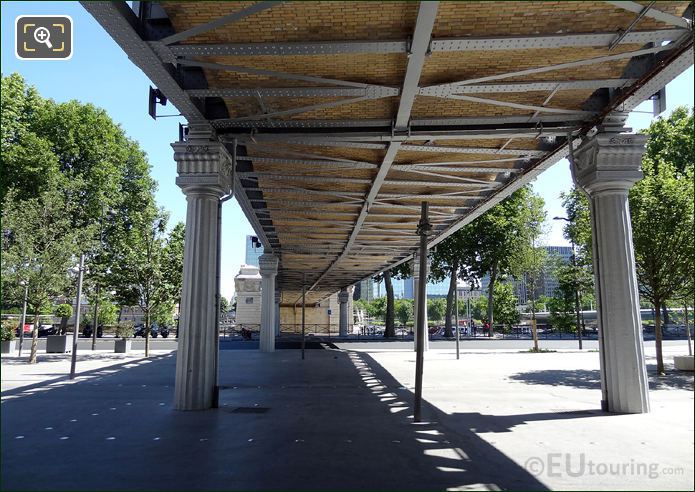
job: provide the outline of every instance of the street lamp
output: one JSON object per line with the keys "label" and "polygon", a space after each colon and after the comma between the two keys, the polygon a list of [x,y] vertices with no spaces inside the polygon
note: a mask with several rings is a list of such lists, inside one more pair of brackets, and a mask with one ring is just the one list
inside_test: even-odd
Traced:
{"label": "street lamp", "polygon": [[[576,323],[576,327],[578,335],[578,340],[579,348],[581,351],[583,347],[582,338],[582,328],[580,322],[580,312],[579,289],[578,275],[576,261],[576,246],[571,236],[570,237],[572,252],[571,260],[574,272],[575,288],[575,301]],[[571,224],[575,221],[573,216],[572,219],[565,217],[554,217],[553,220],[560,220],[565,221]]]}
{"label": "street lamp", "polygon": [[28,291],[29,283],[26,281],[20,281],[19,284],[24,287],[24,292],[22,314],[20,320],[20,330],[19,353],[19,357],[21,357],[24,337],[24,327],[26,320],[27,301],[28,297]]}
{"label": "street lamp", "polygon": [[77,345],[78,341],[78,335],[80,323],[82,286],[83,280],[83,274],[85,269],[84,262],[84,252],[80,256],[79,265],[70,269],[71,273],[77,273],[78,275],[76,306],[75,323],[73,331],[73,343],[71,357],[71,362],[70,379],[75,379]]}

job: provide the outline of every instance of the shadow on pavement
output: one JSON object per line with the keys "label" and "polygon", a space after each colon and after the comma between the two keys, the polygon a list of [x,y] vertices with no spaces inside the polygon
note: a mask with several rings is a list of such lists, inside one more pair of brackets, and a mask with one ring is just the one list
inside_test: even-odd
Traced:
{"label": "shadow on pavement", "polygon": [[[573,370],[553,370],[531,371],[516,374],[509,376],[510,379],[528,384],[558,386],[569,386],[587,389],[601,389],[600,370],[587,370],[575,369]],[[693,373],[671,370],[664,376],[656,376],[656,364],[647,364],[647,372],[650,390],[681,389],[693,391],[694,378]]]}
{"label": "shadow on pavement", "polygon": [[461,425],[461,419],[495,431],[504,431],[523,421],[552,418],[545,414],[504,417],[458,415],[455,420],[425,403],[423,415],[427,421],[419,424],[412,423],[412,392],[402,386],[367,354],[328,349],[310,351],[303,362],[295,349],[266,354],[253,351],[221,351],[220,372],[220,409],[197,412],[179,412],[172,410],[175,358],[172,354],[118,364],[86,373],[74,383],[54,384],[55,380],[4,392],[2,407],[2,490],[347,490],[548,489],[544,484],[476,434],[471,424]]}

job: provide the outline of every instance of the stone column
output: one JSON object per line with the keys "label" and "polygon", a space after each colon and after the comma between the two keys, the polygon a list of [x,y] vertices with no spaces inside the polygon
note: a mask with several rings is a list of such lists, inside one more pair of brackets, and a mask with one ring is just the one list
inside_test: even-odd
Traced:
{"label": "stone column", "polygon": [[216,323],[216,275],[218,238],[217,223],[219,199],[231,188],[230,166],[224,147],[208,132],[192,127],[189,141],[172,143],[179,176],[175,180],[186,196],[187,206],[182,295],[180,309],[174,405],[177,410],[200,410],[212,408],[217,382],[217,361],[218,357]]}
{"label": "stone column", "polygon": [[339,337],[346,337],[348,334],[348,304],[349,296],[348,289],[344,287],[340,291],[338,295],[339,307]]}
{"label": "stone column", "polygon": [[278,258],[271,254],[265,253],[259,257],[259,266],[262,279],[261,284],[261,316],[260,339],[259,347],[261,352],[274,352],[275,348],[275,278],[277,274],[278,264]]}
{"label": "stone column", "polygon": [[602,390],[602,408],[610,412],[631,413],[645,413],[649,411],[648,385],[643,347],[639,300],[628,198],[629,189],[642,177],[640,166],[647,139],[645,135],[626,133],[632,130],[622,127],[626,114],[613,114],[606,118],[596,135],[588,139],[574,152],[573,175],[576,184],[582,188],[589,198],[591,209],[593,248],[593,261],[597,304]]}
{"label": "stone column", "polygon": [[278,289],[275,292],[275,335],[278,336],[280,335],[280,311],[281,293]]}
{"label": "stone column", "polygon": [[[421,276],[419,270],[419,256],[417,253],[411,262],[411,268],[413,280],[414,311],[414,320],[417,321],[418,311],[418,286],[421,277],[424,278],[426,283],[427,271]],[[423,349],[424,351],[428,351],[429,347],[429,335],[428,331],[425,335],[425,343]],[[417,350],[417,335],[414,338],[414,350]],[[425,324],[427,327],[427,320],[426,301],[425,304]],[[416,330],[414,330],[415,336],[416,334]]]}

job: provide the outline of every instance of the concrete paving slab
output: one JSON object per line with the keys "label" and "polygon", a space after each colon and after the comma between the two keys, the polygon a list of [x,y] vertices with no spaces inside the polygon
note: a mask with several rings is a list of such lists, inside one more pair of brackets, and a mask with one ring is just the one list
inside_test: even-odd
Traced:
{"label": "concrete paving slab", "polygon": [[[449,350],[433,350],[426,355],[424,424],[412,424],[412,371],[414,354],[407,350],[386,351],[380,343],[378,350],[310,350],[304,362],[296,349],[266,354],[241,349],[220,352],[220,409],[201,412],[172,411],[175,353],[162,352],[146,360],[137,357],[120,360],[110,357],[80,362],[81,375],[76,382],[66,382],[63,376],[68,359],[47,361],[30,367],[2,358],[2,490],[349,490],[362,489],[407,490],[506,489],[545,490],[551,488],[692,489],[692,442],[692,380],[664,384],[651,392],[655,413],[645,416],[608,416],[597,411],[598,401],[595,373],[598,368],[597,353],[512,353],[468,354],[457,362]],[[644,459],[685,469],[685,476],[639,480],[631,476],[619,481],[601,476],[547,476],[526,463],[529,457],[545,458],[554,453],[585,453],[595,460]],[[590,371],[575,379],[551,371]],[[4,379],[29,380],[28,385]],[[539,371],[555,376],[545,380]]]}
{"label": "concrete paving slab", "polygon": [[[693,490],[693,458],[693,374],[674,370],[672,355],[687,353],[687,344],[665,344],[665,359],[669,374],[661,379],[655,376],[655,351],[652,343],[646,349],[652,413],[640,415],[624,415],[608,414],[600,411],[601,394],[598,351],[563,351],[533,354],[505,350],[464,352],[458,361],[453,350],[430,350],[425,356],[423,396],[439,413],[439,421],[454,433],[472,432],[516,463],[536,476],[546,486],[555,490]],[[408,389],[413,389],[415,356],[411,351],[387,351],[375,347],[357,350],[374,366],[380,366]]]}

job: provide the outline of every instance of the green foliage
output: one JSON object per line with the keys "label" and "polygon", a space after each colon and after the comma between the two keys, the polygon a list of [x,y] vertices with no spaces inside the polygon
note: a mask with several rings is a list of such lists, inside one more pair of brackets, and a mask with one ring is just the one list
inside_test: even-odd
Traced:
{"label": "green foliage", "polygon": [[171,326],[175,325],[173,315],[175,307],[173,301],[170,301],[159,304],[153,308],[152,315],[152,321],[159,326]]}
{"label": "green foliage", "polygon": [[382,297],[373,300],[372,302],[367,305],[367,314],[370,318],[377,319],[383,321],[385,317],[386,311],[386,298]]}
{"label": "green foliage", "polygon": [[126,322],[122,322],[117,325],[116,330],[116,336],[124,339],[131,338],[134,334],[134,324],[130,320]]}
{"label": "green foliage", "polygon": [[532,239],[539,236],[545,216],[543,199],[531,192],[530,187],[526,186],[518,190],[459,231],[461,231],[460,243],[463,251],[462,256],[465,260],[461,265],[460,278],[475,284],[486,274],[490,274],[490,285],[488,293],[488,307],[487,316],[492,324],[494,320],[494,289],[498,279],[509,275],[518,277],[524,273],[525,258],[529,257],[529,250],[533,243]]}
{"label": "green foliage", "polygon": [[517,303],[517,299],[514,295],[511,283],[505,282],[500,282],[495,285],[494,292],[494,319],[497,324],[501,324],[509,328],[513,325],[519,323],[520,319],[520,314],[516,307]]}
{"label": "green foliage", "polygon": [[471,315],[472,319],[481,321],[487,318],[487,309],[488,301],[485,296],[480,296],[471,301]]}
{"label": "green foliage", "polygon": [[56,307],[55,311],[55,315],[58,317],[64,318],[68,318],[72,316],[73,312],[73,307],[69,304],[61,304]]}
{"label": "green foliage", "polygon": [[437,323],[441,322],[444,318],[446,310],[446,303],[445,299],[439,298],[432,299],[427,299],[427,310],[428,322],[432,322]]}
{"label": "green foliage", "polygon": [[592,240],[590,207],[588,199],[586,195],[575,186],[569,193],[561,193],[562,203],[565,209],[568,221],[563,225],[563,237],[577,246],[577,264],[591,269],[592,263]]}
{"label": "green foliage", "polygon": [[[110,301],[106,300],[100,300],[98,307],[98,320],[97,325],[112,325],[116,324],[118,317],[118,306]],[[93,309],[89,309],[84,316],[84,322],[94,325],[93,315],[94,317]]]}
{"label": "green foliage", "polygon": [[643,160],[643,169],[646,174],[658,173],[658,167],[661,162],[668,163],[674,171],[674,175],[684,177],[692,175],[695,164],[695,146],[694,117],[692,107],[690,111],[685,105],[677,108],[666,118],[661,117],[654,120],[646,131],[649,136]]}
{"label": "green foliage", "polygon": [[132,230],[143,212],[153,205],[155,185],[144,153],[102,109],[75,101],[60,103],[44,99],[16,73],[2,78],[1,108],[2,138],[0,142],[4,169],[0,176],[4,231],[9,232],[3,239],[3,267],[2,284],[5,304],[19,297],[18,280],[30,279],[31,309],[35,312],[47,305],[49,297],[70,294],[74,284],[65,271],[67,262],[74,264],[79,253],[85,253],[89,272],[84,276],[87,293],[91,282],[107,289],[106,274],[119,257],[116,253],[122,243],[123,236],[117,232]]}
{"label": "green foliage", "polygon": [[18,325],[17,320],[13,319],[6,319],[2,320],[1,329],[1,333],[0,333],[2,341],[11,341],[15,339],[15,331]]}
{"label": "green foliage", "polygon": [[229,301],[224,296],[220,296],[220,315],[226,315],[230,308]]}
{"label": "green foliage", "polygon": [[395,315],[398,321],[401,326],[405,326],[413,323],[413,313],[414,315],[413,301],[409,299],[399,299],[395,301]]}
{"label": "green foliage", "polygon": [[549,322],[553,327],[565,332],[570,332],[576,329],[576,315],[575,294],[577,286],[577,279],[576,275],[579,270],[571,265],[565,264],[558,262],[555,269],[555,274],[558,280],[559,287],[556,291],[554,296],[549,299],[547,303],[549,314]]}
{"label": "green foliage", "polygon": [[664,373],[664,368],[661,341],[660,310],[667,301],[690,296],[695,272],[694,230],[695,224],[693,209],[695,151],[693,147],[693,113],[684,108],[678,108],[666,119],[659,118],[648,128],[649,139],[642,166],[645,177],[631,189],[629,194],[637,276],[640,294],[653,303],[656,312],[655,323],[657,362],[657,373]]}
{"label": "green foliage", "polygon": [[50,310],[50,299],[62,294],[70,281],[67,269],[74,264],[76,250],[79,237],[71,226],[71,205],[59,190],[54,189],[41,193],[39,197],[20,200],[16,190],[10,190],[5,196],[2,213],[3,234],[2,241],[2,271],[4,295],[20,299],[23,294],[23,289],[20,285],[21,280],[28,283],[27,301],[29,312],[36,314],[41,313],[47,306]]}

